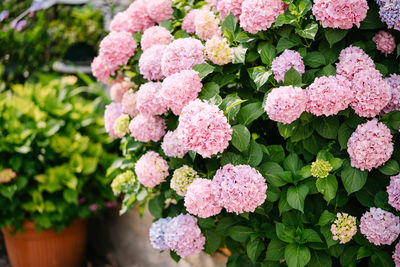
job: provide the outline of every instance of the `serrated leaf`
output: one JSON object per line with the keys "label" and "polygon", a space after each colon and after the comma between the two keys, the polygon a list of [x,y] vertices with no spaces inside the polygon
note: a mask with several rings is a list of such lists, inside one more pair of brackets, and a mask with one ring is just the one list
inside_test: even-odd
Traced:
{"label": "serrated leaf", "polygon": [[304,212],[304,201],[309,191],[308,185],[302,184],[301,185],[289,187],[287,193],[287,201],[289,205],[293,208],[302,211],[300,212]]}
{"label": "serrated leaf", "polygon": [[232,141],[231,141],[234,147],[238,149],[241,152],[245,151],[248,148],[250,141],[251,136],[249,130],[243,125],[236,125],[232,127]]}

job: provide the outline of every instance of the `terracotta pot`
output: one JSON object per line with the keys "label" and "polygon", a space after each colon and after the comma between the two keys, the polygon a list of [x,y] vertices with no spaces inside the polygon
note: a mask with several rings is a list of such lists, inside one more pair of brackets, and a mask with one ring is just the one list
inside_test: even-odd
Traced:
{"label": "terracotta pot", "polygon": [[4,235],[8,255],[12,267],[82,267],[85,259],[87,232],[87,220],[76,220],[73,224],[66,228],[61,233],[57,233],[54,229],[38,232],[35,228],[33,222],[27,221],[24,224],[24,233],[19,232],[13,235],[11,233],[12,228],[3,228],[2,231]]}

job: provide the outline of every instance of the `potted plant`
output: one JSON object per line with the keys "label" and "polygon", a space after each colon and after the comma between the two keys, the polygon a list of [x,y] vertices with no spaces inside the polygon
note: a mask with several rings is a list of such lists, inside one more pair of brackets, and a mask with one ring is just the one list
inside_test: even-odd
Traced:
{"label": "potted plant", "polygon": [[0,204],[2,208],[0,212],[0,225],[4,234],[8,253],[12,266],[79,266],[84,259],[87,227],[85,218],[98,211],[114,198],[109,185],[109,179],[105,178],[106,167],[114,160],[115,156],[111,152],[116,150],[112,140],[104,132],[104,122],[100,116],[102,99],[85,87],[76,88],[76,77],[55,78],[51,76],[41,76],[38,83],[27,83],[23,85],[14,85],[11,89],[0,94]]}

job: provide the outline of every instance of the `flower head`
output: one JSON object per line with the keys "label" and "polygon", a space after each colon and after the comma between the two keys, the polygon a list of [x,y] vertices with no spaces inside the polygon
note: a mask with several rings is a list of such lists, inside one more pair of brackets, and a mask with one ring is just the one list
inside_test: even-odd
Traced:
{"label": "flower head", "polygon": [[339,58],[339,62],[337,65],[337,75],[345,76],[351,83],[355,75],[356,74],[363,70],[371,69],[375,69],[375,65],[373,61],[361,48],[353,46],[349,46],[341,51]]}
{"label": "flower head", "polygon": [[382,22],[386,23],[389,29],[394,29],[400,31],[400,11],[399,13],[400,7],[400,0],[392,0],[388,1],[385,1],[381,4],[379,12],[380,17]]}
{"label": "flower head", "polygon": [[210,60],[215,64],[220,65],[224,65],[229,63],[232,62],[233,58],[233,49],[229,47],[229,45],[226,39],[225,38],[221,38],[217,36],[215,36],[206,41],[206,50],[207,58]]}
{"label": "flower head", "polygon": [[91,64],[91,68],[93,76],[97,78],[97,80],[102,82],[105,84],[110,84],[109,79],[113,74],[114,76],[116,68],[110,68],[110,66],[105,63],[103,57],[99,56],[98,56],[93,59],[93,60]]}
{"label": "flower head", "polygon": [[129,115],[125,114],[121,114],[116,120],[113,127],[114,132],[118,138],[122,138],[123,137],[127,134],[129,133],[129,125],[130,119]]}
{"label": "flower head", "polygon": [[134,173],[130,170],[124,171],[126,172],[121,173],[114,178],[111,184],[112,192],[113,190],[114,195],[118,196],[122,191],[125,184],[130,184],[134,183],[136,178],[135,177]]}
{"label": "flower head", "polygon": [[383,80],[390,86],[391,90],[391,99],[389,103],[383,110],[384,113],[388,113],[394,110],[400,110],[400,75],[396,74],[393,74]]}
{"label": "flower head", "polygon": [[311,168],[311,175],[317,178],[324,178],[328,176],[330,171],[333,169],[333,168],[329,162],[324,160],[321,160],[317,159],[316,161],[312,163]]}
{"label": "flower head", "polygon": [[161,183],[165,181],[165,179],[169,174],[168,170],[169,168],[168,164],[157,152],[150,151],[145,154],[136,162],[135,167],[135,171],[138,179],[141,184],[147,187],[154,187]]}
{"label": "flower head", "polygon": [[217,36],[221,35],[219,24],[220,22],[218,18],[216,18],[213,12],[206,10],[201,10],[196,16],[194,21],[196,34],[200,39],[206,40],[210,39],[214,36],[217,35]]}
{"label": "flower head", "polygon": [[395,249],[392,256],[394,262],[396,266],[396,267],[400,266],[400,242],[398,242],[395,247]]}
{"label": "flower head", "polygon": [[286,49],[281,55],[273,60],[271,68],[275,76],[275,78],[278,82],[282,81],[283,82],[284,81],[284,77],[287,71],[289,71],[292,66],[300,75],[304,74],[305,70],[305,68],[301,55],[296,51]]}
{"label": "flower head", "polygon": [[14,169],[8,168],[0,171],[0,184],[5,183],[7,183],[11,181],[12,180],[17,178],[17,173],[12,170]]}
{"label": "flower head", "polygon": [[185,164],[184,166],[174,171],[171,181],[171,188],[175,190],[177,194],[184,197],[187,191],[187,188],[195,179],[199,177],[197,173],[194,169],[189,167]]}
{"label": "flower head", "polygon": [[106,106],[104,116],[105,124],[105,128],[108,134],[114,138],[118,138],[117,132],[116,134],[114,130],[114,125],[116,121],[123,113],[121,104],[116,102],[114,102]]}
{"label": "flower head", "polygon": [[392,53],[396,48],[396,43],[394,37],[390,33],[380,30],[373,38],[373,40],[376,44],[376,48],[387,56],[387,55]]}
{"label": "flower head", "polygon": [[127,79],[124,80],[120,82],[117,82],[113,84],[110,90],[110,96],[113,101],[117,102],[121,102],[124,94],[127,91],[131,88],[135,86],[134,84]]}
{"label": "flower head", "polygon": [[169,131],[164,137],[161,147],[166,155],[169,157],[178,158],[183,158],[184,156],[188,151],[183,146],[182,140],[181,139],[177,131],[173,131],[173,132]]}
{"label": "flower head", "polygon": [[190,34],[194,34],[196,31],[195,24],[194,24],[196,16],[200,12],[202,11],[199,9],[192,9],[194,10],[190,10],[186,15],[182,23],[182,29],[188,33]]}
{"label": "flower head", "polygon": [[387,188],[387,192],[389,197],[388,199],[388,203],[397,210],[400,211],[400,175],[396,175],[391,177],[389,186]]}
{"label": "flower head", "polygon": [[131,120],[129,127],[132,136],[137,140],[141,142],[147,142],[151,141],[158,142],[163,137],[165,133],[166,125],[164,119],[156,116],[148,116],[141,114],[139,114]]}
{"label": "flower head", "polygon": [[153,247],[154,248],[160,250],[168,250],[169,246],[165,243],[165,233],[167,229],[168,225],[172,218],[168,217],[166,218],[162,218],[154,222],[151,226],[149,230],[149,232],[150,242]]}
{"label": "flower head", "polygon": [[142,50],[146,50],[148,49],[154,45],[169,45],[173,39],[173,37],[169,31],[165,28],[160,26],[154,26],[145,30],[141,39],[141,46]]}
{"label": "flower head", "polygon": [[155,23],[152,19],[147,11],[147,5],[146,0],[136,0],[131,4],[125,12],[127,13],[127,20],[121,22],[124,23],[125,21],[125,24],[129,25],[129,32],[132,33],[136,33],[140,31],[143,31],[150,27],[154,25]]}
{"label": "flower head", "polygon": [[173,15],[172,0],[152,0],[150,1],[146,1],[146,5],[147,11],[152,20],[160,24],[161,23],[166,20],[173,18]]}
{"label": "flower head", "polygon": [[125,92],[122,98],[121,105],[122,103],[122,108],[123,112],[128,114],[129,115],[133,118],[140,112],[137,109],[137,92],[135,92],[132,90],[127,90],[129,91]]}
{"label": "flower head", "polygon": [[149,82],[142,85],[137,93],[137,108],[141,114],[149,116],[154,115],[160,115],[166,112],[167,110],[166,104],[163,98],[160,93],[162,86],[162,84],[158,82]]}
{"label": "flower head", "polygon": [[152,47],[144,51],[140,58],[139,62],[139,66],[140,72],[146,80],[160,80],[166,77],[164,75],[162,72],[161,67],[161,61],[166,45],[153,45]]}
{"label": "flower head", "polygon": [[234,15],[238,20],[242,12],[242,5],[244,1],[245,0],[219,0],[216,6],[217,11],[220,12],[220,17],[223,21],[224,20],[226,16],[230,13]]}
{"label": "flower head", "polygon": [[350,241],[357,231],[357,228],[356,217],[348,215],[347,213],[337,213],[337,218],[331,226],[331,231],[333,235],[333,239],[336,240],[340,240],[340,244],[344,244]]}

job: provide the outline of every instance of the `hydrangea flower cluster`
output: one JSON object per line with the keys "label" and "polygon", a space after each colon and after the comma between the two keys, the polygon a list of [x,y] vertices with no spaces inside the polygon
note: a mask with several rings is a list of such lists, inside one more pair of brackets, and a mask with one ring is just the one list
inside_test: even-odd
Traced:
{"label": "hydrangea flower cluster", "polygon": [[111,88],[110,91],[110,96],[113,101],[120,102],[122,101],[124,93],[130,89],[131,88],[135,86],[133,83],[128,80],[124,79],[123,81],[114,83]]}
{"label": "hydrangea flower cluster", "polygon": [[220,12],[220,17],[223,21],[224,20],[226,16],[230,13],[234,15],[238,20],[242,12],[242,5],[244,1],[245,0],[219,0],[216,6],[217,11]]}
{"label": "hydrangea flower cluster", "polygon": [[362,170],[366,170],[370,171],[372,168],[376,168],[382,165],[391,157],[393,150],[392,136],[389,129],[382,123],[377,121],[377,118],[372,120],[358,126],[356,130],[351,136],[348,141],[348,148],[347,150],[350,156],[351,165]]}
{"label": "hydrangea flower cluster", "polygon": [[182,29],[188,33],[190,34],[194,34],[196,32],[195,21],[197,14],[201,12],[201,10],[199,9],[193,9],[189,11],[185,17],[182,23]]}
{"label": "hydrangea flower cluster", "polygon": [[173,18],[172,14],[173,16],[172,0],[153,0],[149,1],[146,1],[146,8],[147,12],[152,20],[160,24],[161,23],[166,20]]}
{"label": "hydrangea flower cluster", "polygon": [[234,166],[231,164],[227,164],[216,172],[211,185],[213,193],[218,204],[223,207],[229,212],[233,212],[237,214],[245,212],[253,212],[260,205],[264,203],[266,196],[267,185],[263,176],[255,169],[247,165],[242,165]]}
{"label": "hydrangea flower cluster", "polygon": [[311,173],[313,177],[320,178],[326,178],[329,174],[329,173],[333,168],[331,164],[327,161],[319,159],[312,163],[311,168]]}
{"label": "hydrangea flower cluster", "polygon": [[348,215],[347,213],[337,213],[337,218],[331,226],[331,232],[333,235],[333,239],[336,240],[340,240],[340,244],[344,244],[350,241],[355,234],[357,233],[357,228],[356,217]]}
{"label": "hydrangea flower cluster", "polygon": [[162,89],[160,94],[164,100],[167,107],[170,108],[175,115],[179,115],[182,111],[183,107],[192,101],[196,99],[203,86],[200,78],[197,71],[191,70],[182,70],[181,72],[173,74],[165,79],[162,84]]}
{"label": "hydrangea flower cluster", "polygon": [[179,121],[178,132],[186,149],[197,152],[198,153],[205,158],[212,157],[210,156],[219,153],[222,153],[227,148],[231,139],[232,130],[226,118],[221,110],[217,106],[209,104],[198,99],[188,103],[183,109]]}
{"label": "hydrangea flower cluster", "polygon": [[364,213],[360,221],[360,230],[363,235],[372,243],[376,245],[391,245],[397,238],[400,233],[400,218],[389,212],[383,210],[379,208],[372,207],[369,212]]}
{"label": "hydrangea flower cluster", "polygon": [[136,33],[140,31],[143,31],[150,27],[154,25],[155,23],[148,14],[146,4],[151,1],[141,0],[136,0],[131,4],[125,12],[127,13],[127,20],[123,21],[121,21],[122,24],[125,23],[131,26],[129,32],[132,33]]}
{"label": "hydrangea flower cluster", "polygon": [[394,110],[400,110],[400,75],[396,74],[393,74],[383,80],[391,87],[391,99],[389,103],[383,110],[384,113],[388,113]]}
{"label": "hydrangea flower cluster", "polygon": [[388,199],[388,203],[397,210],[400,211],[400,175],[396,175],[391,177],[389,186],[387,188],[387,192],[389,197]]}
{"label": "hydrangea flower cluster", "polygon": [[400,266],[400,242],[398,242],[395,247],[395,249],[392,256],[393,259],[396,267]]}
{"label": "hydrangea flower cluster", "polygon": [[324,77],[316,78],[314,81],[306,90],[308,101],[306,105],[306,111],[311,113],[317,116],[326,115],[324,116],[336,115],[340,111],[346,109],[353,100],[353,93],[351,89],[351,83],[347,81],[344,77],[340,76],[328,76],[330,77],[322,76]]}
{"label": "hydrangea flower cluster", "polygon": [[164,137],[161,146],[166,156],[176,158],[183,158],[184,156],[188,151],[184,147],[181,139],[177,131],[169,131]]}
{"label": "hydrangea flower cluster", "polygon": [[313,6],[312,11],[317,20],[321,22],[322,26],[325,28],[329,27],[331,28],[350,29],[355,25],[360,28],[360,22],[366,18],[367,12],[369,8],[366,0],[315,0]]}
{"label": "hydrangea flower cluster", "polygon": [[166,49],[166,45],[153,45],[152,47],[144,51],[140,58],[139,62],[139,66],[140,72],[146,80],[160,80],[166,77],[164,75],[162,72],[161,67],[161,61],[163,54],[164,50]]}
{"label": "hydrangea flower cluster", "polygon": [[115,74],[115,70],[111,69],[110,66],[105,63],[102,57],[98,56],[94,58],[91,64],[91,68],[93,76],[97,78],[97,79],[105,84],[109,84],[109,80],[110,76]]}
{"label": "hydrangea flower cluster", "polygon": [[287,71],[292,67],[301,75],[305,73],[305,68],[301,55],[296,51],[286,49],[282,54],[274,59],[272,63],[271,68],[274,74],[275,78],[278,82],[282,82],[284,81],[284,77]]}
{"label": "hydrangea flower cluster", "polygon": [[169,76],[175,73],[177,73],[183,70],[187,70],[192,69],[193,66],[200,64],[204,62],[204,57],[203,53],[204,47],[200,40],[192,38],[183,38],[173,41],[165,50],[161,61],[162,67],[162,71],[165,76]]}
{"label": "hydrangea flower cluster", "polygon": [[165,233],[167,229],[168,225],[172,218],[168,217],[166,218],[162,218],[154,222],[153,223],[150,228],[149,231],[150,242],[153,247],[154,248],[160,250],[168,250],[169,246],[165,243]]}
{"label": "hydrangea flower cluster", "polygon": [[158,142],[163,137],[165,133],[166,125],[165,120],[159,117],[155,116],[148,116],[141,114],[139,114],[131,120],[129,127],[131,134],[137,141],[143,142],[147,142],[151,141]]}
{"label": "hydrangea flower cluster", "polygon": [[133,119],[137,114],[138,116],[139,112],[137,108],[137,92],[135,92],[132,90],[127,90],[129,91],[125,92],[122,98],[121,105],[122,103],[122,111],[127,114],[131,116]]}
{"label": "hydrangea flower cluster", "polygon": [[219,27],[220,19],[216,18],[213,12],[206,10],[201,10],[196,16],[194,22],[196,35],[200,38],[204,40],[206,40],[210,39],[214,36],[217,35],[217,36],[221,35],[221,32]]}
{"label": "hydrangea flower cluster", "polygon": [[117,102],[113,102],[105,107],[104,119],[105,121],[105,128],[107,133],[114,138],[118,137],[117,133],[115,133],[114,129],[114,125],[116,121],[123,113],[121,104]]}
{"label": "hydrangea flower cluster", "polygon": [[399,13],[400,7],[400,0],[392,0],[388,1],[379,1],[381,2],[380,7],[379,14],[382,22],[386,23],[389,29],[394,29],[400,31],[400,11]]}
{"label": "hydrangea flower cluster", "polygon": [[373,38],[372,40],[375,42],[377,50],[378,50],[387,56],[387,55],[392,53],[396,48],[395,38],[389,33],[385,31],[379,31]]}
{"label": "hydrangea flower cluster", "polygon": [[256,34],[258,31],[262,31],[270,28],[280,14],[284,13],[286,7],[281,0],[243,0],[240,18],[240,26],[246,31],[250,33]]}
{"label": "hydrangea flower cluster", "polygon": [[129,133],[129,124],[130,120],[129,115],[125,114],[121,114],[114,123],[113,128],[113,130],[117,137],[120,138],[124,137],[125,135]]}
{"label": "hydrangea flower cluster", "polygon": [[169,221],[165,235],[165,242],[171,250],[175,251],[179,256],[183,257],[199,253],[204,247],[205,242],[205,238],[202,234],[200,229],[197,224],[197,219],[189,214],[185,215],[181,214]]}
{"label": "hydrangea flower cluster", "polygon": [[169,174],[168,170],[169,168],[168,164],[157,152],[149,151],[140,158],[136,163],[134,168],[138,179],[141,184],[147,187],[154,187],[161,183],[165,181],[165,179]]}
{"label": "hydrangea flower cluster", "polygon": [[307,101],[307,96],[304,90],[299,87],[287,86],[283,86],[278,88],[273,89],[268,95],[265,104],[264,108],[268,115],[270,119],[276,121],[281,122],[287,124],[292,122],[299,118],[305,110]]}
{"label": "hydrangea flower cluster", "polygon": [[18,178],[17,177],[17,173],[12,170],[14,169],[8,168],[0,171],[0,184],[4,183],[8,183],[14,179]]}
{"label": "hydrangea flower cluster", "polygon": [[173,37],[169,31],[165,28],[160,26],[154,26],[145,30],[142,36],[141,41],[141,47],[143,51],[147,50],[148,49],[154,45],[168,45],[172,42],[173,38]]}
{"label": "hydrangea flower cluster", "polygon": [[214,37],[206,41],[206,50],[207,58],[213,62],[215,64],[220,65],[224,65],[229,63],[232,62],[233,58],[233,49],[229,47],[229,45],[226,39],[225,38],[221,38],[217,36],[214,36]]}
{"label": "hydrangea flower cluster", "polygon": [[160,94],[162,86],[162,84],[158,82],[149,82],[142,85],[137,93],[137,108],[141,114],[149,116],[154,115],[160,115],[166,112],[167,110],[166,104],[163,98]]}
{"label": "hydrangea flower cluster", "polygon": [[184,203],[186,208],[188,212],[201,218],[207,218],[216,215],[220,213],[222,208],[217,202],[211,188],[212,181],[207,179],[197,178],[187,187],[187,191],[185,195]]}
{"label": "hydrangea flower cluster", "polygon": [[197,173],[194,169],[189,167],[185,164],[184,166],[180,168],[175,170],[172,178],[171,181],[170,187],[175,190],[177,194],[184,197],[187,191],[187,187],[196,179],[200,177],[198,175]]}
{"label": "hydrangea flower cluster", "polygon": [[113,192],[115,196],[118,196],[122,191],[123,186],[127,184],[131,184],[135,182],[135,178],[136,180],[134,173],[130,170],[124,171],[126,172],[121,173],[114,178],[111,184],[111,187]]}

